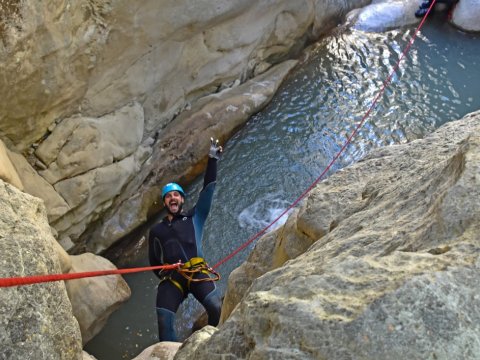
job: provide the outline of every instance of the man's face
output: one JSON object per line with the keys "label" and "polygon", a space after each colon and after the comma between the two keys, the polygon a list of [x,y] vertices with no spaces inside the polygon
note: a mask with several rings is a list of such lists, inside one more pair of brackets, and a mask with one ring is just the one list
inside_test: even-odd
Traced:
{"label": "man's face", "polygon": [[184,204],[184,199],[180,192],[176,191],[170,191],[165,195],[164,200],[164,204],[170,213],[174,215],[180,212],[182,208],[183,202]]}

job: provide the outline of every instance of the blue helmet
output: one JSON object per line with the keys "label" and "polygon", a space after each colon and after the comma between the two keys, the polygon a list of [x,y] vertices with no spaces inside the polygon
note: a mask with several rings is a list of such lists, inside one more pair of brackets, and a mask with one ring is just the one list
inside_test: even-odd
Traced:
{"label": "blue helmet", "polygon": [[164,199],[165,195],[169,192],[173,191],[177,191],[184,197],[185,197],[185,193],[182,187],[176,183],[169,183],[165,185],[162,190],[162,199]]}

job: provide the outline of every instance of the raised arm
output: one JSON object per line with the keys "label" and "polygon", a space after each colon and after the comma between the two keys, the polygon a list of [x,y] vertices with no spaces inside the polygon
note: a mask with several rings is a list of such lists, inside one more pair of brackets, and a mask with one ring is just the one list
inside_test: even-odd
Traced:
{"label": "raised arm", "polygon": [[196,215],[199,216],[202,222],[205,220],[210,210],[211,205],[213,197],[213,194],[216,182],[217,170],[217,162],[220,158],[223,150],[221,146],[218,145],[218,140],[214,141],[211,137],[211,144],[208,156],[209,156],[204,178],[204,182],[203,187],[196,205]]}

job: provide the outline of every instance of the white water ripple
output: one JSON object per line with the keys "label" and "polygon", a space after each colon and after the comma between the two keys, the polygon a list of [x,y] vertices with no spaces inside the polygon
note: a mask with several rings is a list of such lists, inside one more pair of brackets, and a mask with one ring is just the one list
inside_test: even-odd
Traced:
{"label": "white water ripple", "polygon": [[[284,200],[280,193],[273,194],[268,194],[262,197],[241,211],[238,217],[240,227],[256,230],[256,231],[261,230],[268,226],[282,214],[288,207],[290,205],[288,201]],[[292,211],[288,211],[269,228],[268,232],[272,231],[285,224],[289,214]]]}

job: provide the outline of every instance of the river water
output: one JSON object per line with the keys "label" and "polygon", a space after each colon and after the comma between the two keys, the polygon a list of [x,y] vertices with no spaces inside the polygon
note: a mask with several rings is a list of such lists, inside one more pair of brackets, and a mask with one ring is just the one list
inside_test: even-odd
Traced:
{"label": "river water", "polygon": [[[265,109],[251,118],[244,128],[225,144],[225,153],[220,163],[214,203],[204,233],[204,251],[210,264],[217,263],[284,211],[319,175],[343,145],[347,137],[362,118],[414,32],[414,28],[410,27],[379,34],[350,31],[325,38],[311,48]],[[352,143],[329,172],[333,172],[357,161],[373,148],[405,142],[424,137],[447,121],[463,117],[467,113],[480,108],[480,37],[463,33],[444,23],[442,15],[437,15],[426,23],[385,93]],[[155,303],[157,279],[151,272],[125,276],[132,291],[132,298],[110,317],[107,325],[98,336],[88,343],[85,350],[100,360],[131,359],[147,347],[157,342]],[[182,305],[177,315],[177,329],[182,338],[186,337],[202,307],[189,297]],[[145,238],[141,238],[128,256],[115,261],[118,267],[148,266]],[[219,268],[223,278],[218,284],[223,293],[229,273],[245,260],[254,243]],[[198,179],[187,190],[188,204],[192,205],[202,185],[202,179]],[[279,225],[286,219],[281,219],[275,226]]]}

